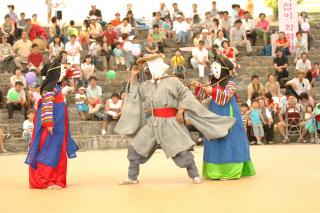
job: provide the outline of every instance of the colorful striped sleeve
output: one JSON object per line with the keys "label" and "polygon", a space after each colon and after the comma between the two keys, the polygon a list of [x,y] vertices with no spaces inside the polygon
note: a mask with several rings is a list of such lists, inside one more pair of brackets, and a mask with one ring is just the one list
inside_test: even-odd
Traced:
{"label": "colorful striped sleeve", "polygon": [[41,115],[41,122],[42,126],[48,127],[52,127],[54,126],[53,111],[53,102],[55,94],[55,91],[51,92],[45,92],[43,96],[43,105]]}
{"label": "colorful striped sleeve", "polygon": [[212,93],[212,97],[213,101],[215,101],[218,105],[222,106],[228,103],[232,98],[235,94],[236,90],[236,85],[234,81],[229,81],[226,86],[225,88],[220,87],[220,86],[213,88]]}

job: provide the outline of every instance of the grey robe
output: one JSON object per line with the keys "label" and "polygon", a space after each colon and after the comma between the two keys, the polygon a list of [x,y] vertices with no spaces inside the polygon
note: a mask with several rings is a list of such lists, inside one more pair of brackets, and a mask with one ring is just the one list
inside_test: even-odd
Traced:
{"label": "grey robe", "polygon": [[149,119],[145,120],[145,111],[152,111],[153,108],[181,108],[185,109],[185,119],[191,121],[193,125],[209,139],[214,139],[226,136],[229,130],[235,122],[233,118],[215,115],[200,104],[189,89],[182,84],[176,77],[171,77],[160,80],[157,85],[150,80],[142,83],[131,82],[130,90],[124,105],[124,111],[115,129],[116,133],[130,135],[135,134],[133,141],[131,144],[138,154],[146,158],[154,145],[158,142],[168,158],[175,157],[178,153],[190,149],[194,144],[185,126],[178,123],[175,117],[169,118],[150,117]]}

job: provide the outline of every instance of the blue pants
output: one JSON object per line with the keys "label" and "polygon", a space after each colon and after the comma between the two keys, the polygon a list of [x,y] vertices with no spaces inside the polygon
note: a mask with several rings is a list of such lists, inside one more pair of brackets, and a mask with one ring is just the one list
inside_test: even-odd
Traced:
{"label": "blue pants", "polygon": [[89,108],[87,104],[76,104],[77,111],[80,112],[88,112],[89,110]]}
{"label": "blue pants", "polygon": [[180,43],[185,43],[187,40],[188,36],[188,32],[184,32],[182,31],[176,34],[176,40]]}

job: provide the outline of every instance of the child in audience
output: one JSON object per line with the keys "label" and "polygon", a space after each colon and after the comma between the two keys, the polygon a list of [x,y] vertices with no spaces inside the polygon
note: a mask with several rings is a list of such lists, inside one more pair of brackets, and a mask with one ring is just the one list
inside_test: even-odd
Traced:
{"label": "child in audience", "polygon": [[242,103],[240,106],[240,110],[243,124],[245,128],[246,130],[247,128],[247,114],[249,110],[249,107],[247,103]]}
{"label": "child in audience", "polygon": [[184,73],[185,72],[185,68],[184,63],[185,65],[185,60],[183,56],[181,54],[181,50],[179,49],[177,49],[175,53],[175,57],[174,55],[171,59],[171,64],[174,70],[174,73],[182,73],[180,72]]}
{"label": "child in audience", "polygon": [[[307,125],[308,126],[314,125],[313,122],[314,109],[312,105],[307,105],[306,108],[306,112],[304,116],[304,122],[302,122],[306,125],[303,125],[302,132],[302,137],[303,137],[308,133],[307,129]],[[310,134],[311,139],[311,143],[314,143],[315,142],[314,135],[315,134]]]}
{"label": "child in audience", "polygon": [[40,93],[40,86],[41,85],[37,84],[33,87],[32,86],[29,92],[29,100],[31,100],[33,104],[34,109],[37,110],[38,108],[38,103],[39,101],[42,97]]}
{"label": "child in audience", "polygon": [[262,137],[264,137],[264,133],[263,124],[264,122],[260,112],[259,107],[258,101],[259,100],[255,99],[253,100],[252,101],[251,110],[248,112],[249,116],[249,121],[248,121],[252,126],[254,135],[257,141],[258,142],[253,142],[249,144],[253,145],[254,144],[263,145],[263,143],[261,141]]}
{"label": "child in audience", "polygon": [[319,85],[320,85],[320,72],[319,63],[314,63],[312,71],[312,83],[311,81],[312,86]]}
{"label": "child in audience", "polygon": [[28,145],[29,148],[31,142],[34,125],[33,122],[35,114],[36,113],[32,110],[29,110],[27,113],[27,117],[28,119],[23,122],[23,137],[25,141]]}
{"label": "child in audience", "polygon": [[125,62],[123,50],[121,46],[121,43],[117,42],[115,45],[115,48],[113,49],[113,53],[117,67],[117,69],[115,70],[119,71],[124,70]]}
{"label": "child in audience", "polygon": [[82,47],[83,47],[83,43],[84,44],[86,49],[89,49],[90,47],[90,33],[91,29],[90,28],[90,24],[88,20],[86,18],[86,21],[85,19],[81,28],[79,37],[79,41]]}
{"label": "child in audience", "polygon": [[89,108],[86,102],[87,102],[87,98],[85,93],[86,91],[87,90],[83,87],[80,87],[78,90],[78,92],[75,97],[76,102],[76,106],[77,110],[80,114],[80,116],[84,119],[86,118],[86,114],[89,110]]}
{"label": "child in audience", "polygon": [[67,39],[70,40],[71,35],[75,35],[77,38],[79,34],[77,27],[76,29],[75,24],[75,23],[72,19],[70,22],[70,24],[67,30]]}
{"label": "child in audience", "polygon": [[82,77],[82,86],[87,87],[88,85],[88,79],[92,76],[94,75],[95,65],[92,63],[92,59],[90,55],[86,55],[84,61],[81,65]]}
{"label": "child in audience", "polygon": [[70,71],[72,72],[72,76],[71,85],[73,88],[77,88],[78,84],[81,84],[82,78],[82,74],[80,66],[77,64],[75,64],[71,66],[71,70]]}

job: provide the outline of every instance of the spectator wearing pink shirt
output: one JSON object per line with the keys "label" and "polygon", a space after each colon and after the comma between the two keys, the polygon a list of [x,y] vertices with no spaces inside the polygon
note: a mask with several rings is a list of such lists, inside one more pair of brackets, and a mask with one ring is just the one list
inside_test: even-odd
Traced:
{"label": "spectator wearing pink shirt", "polygon": [[258,37],[263,38],[263,39],[265,43],[266,46],[268,40],[269,34],[269,30],[270,24],[269,26],[269,21],[265,20],[266,16],[264,13],[260,13],[259,15],[259,19],[261,19],[257,22],[256,27],[256,32],[258,36]]}

